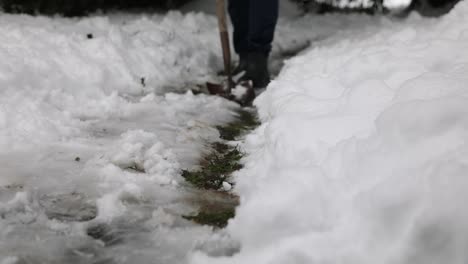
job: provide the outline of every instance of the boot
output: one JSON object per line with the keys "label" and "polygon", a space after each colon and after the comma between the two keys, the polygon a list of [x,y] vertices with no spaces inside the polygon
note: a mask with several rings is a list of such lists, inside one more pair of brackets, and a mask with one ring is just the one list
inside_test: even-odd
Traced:
{"label": "boot", "polygon": [[245,70],[245,74],[241,77],[240,76],[240,81],[252,81],[254,89],[261,89],[267,87],[270,81],[270,76],[268,68],[268,56],[263,53],[248,53],[247,58]]}
{"label": "boot", "polygon": [[232,75],[235,76],[245,71],[246,71],[247,66],[248,54],[246,53],[243,53],[239,54],[239,62],[235,69],[233,70]]}

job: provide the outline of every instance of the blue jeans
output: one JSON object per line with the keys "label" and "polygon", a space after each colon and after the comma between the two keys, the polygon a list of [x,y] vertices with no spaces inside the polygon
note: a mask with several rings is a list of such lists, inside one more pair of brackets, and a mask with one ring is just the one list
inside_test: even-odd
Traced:
{"label": "blue jeans", "polygon": [[229,0],[228,7],[229,12],[234,28],[234,46],[236,53],[243,54],[255,52],[263,53],[267,56],[271,50],[271,44],[273,40],[276,24],[278,19],[279,7],[279,0]]}

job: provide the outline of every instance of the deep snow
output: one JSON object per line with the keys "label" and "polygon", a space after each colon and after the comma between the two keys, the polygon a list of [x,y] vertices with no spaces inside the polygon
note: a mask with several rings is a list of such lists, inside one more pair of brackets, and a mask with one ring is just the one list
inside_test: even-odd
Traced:
{"label": "deep snow", "polygon": [[[281,74],[256,101],[263,125],[246,138],[243,148],[247,151],[246,168],[236,174],[235,192],[241,196],[241,205],[225,233],[194,225],[179,216],[196,211],[195,192],[187,187],[179,175],[180,169],[194,166],[212,141],[219,140],[219,133],[212,127],[231,121],[237,106],[219,98],[191,94],[188,89],[213,78],[221,63],[215,17],[206,14],[172,12],[166,15],[99,15],[82,19],[71,19],[0,15],[0,218],[0,263],[394,263],[467,263],[467,215],[462,208],[465,196],[467,114],[466,87],[468,64],[467,3],[460,3],[452,13],[441,19],[424,19],[414,15],[405,20],[357,15],[333,15],[297,18],[294,9],[288,5],[278,28],[273,54],[273,68],[277,69],[279,55],[310,41],[311,48],[288,61]],[[50,215],[66,220],[69,214],[85,218],[96,210],[98,219],[87,222],[49,220]],[[96,233],[107,233],[103,238],[109,246],[86,235],[89,226]],[[232,257],[213,257],[235,253],[239,244],[242,251]]]}
{"label": "deep snow", "polygon": [[300,264],[337,263],[463,264],[468,262],[468,214],[464,205],[467,198],[468,140],[468,52],[468,4],[461,2],[449,15],[439,19],[424,19],[414,15],[403,21],[393,21],[384,18],[344,17],[333,16],[309,18],[290,24],[291,30],[300,31],[303,25],[310,25],[312,31],[319,30],[325,33],[311,45],[310,49],[289,61],[280,75],[256,101],[262,124],[254,133],[248,136],[244,147],[249,154],[246,160],[246,168],[238,172],[236,189],[241,197],[241,204],[227,230],[242,246],[241,252],[232,258],[210,258],[200,252],[194,254],[192,263],[289,263]]}

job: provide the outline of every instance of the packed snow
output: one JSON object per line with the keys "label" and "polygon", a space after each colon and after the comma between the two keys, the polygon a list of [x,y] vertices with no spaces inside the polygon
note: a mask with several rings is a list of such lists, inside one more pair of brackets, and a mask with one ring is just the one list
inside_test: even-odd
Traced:
{"label": "packed snow", "polygon": [[[223,124],[233,119],[238,106],[220,98],[193,94],[188,90],[213,78],[220,66],[215,18],[199,13],[185,14],[174,12],[168,14],[147,16],[123,14],[76,19],[36,17],[1,14],[0,20],[0,175],[0,263],[131,263],[174,263],[183,262],[187,253],[212,232],[211,228],[196,226],[180,217],[197,211],[191,201],[194,194],[180,176],[181,169],[194,167],[211,142],[219,140],[219,133],[213,126]],[[87,236],[93,229],[94,235],[114,247],[107,247],[100,241]]]}
{"label": "packed snow", "polygon": [[465,207],[468,185],[468,135],[468,52],[468,2],[462,2],[447,16],[437,19],[424,19],[414,15],[403,21],[374,18],[332,16],[308,18],[289,26],[300,31],[304,24],[310,25],[311,31],[322,30],[329,33],[312,43],[312,47],[288,62],[280,75],[255,102],[263,125],[247,137],[244,147],[247,151],[246,168],[238,173],[236,189],[242,198],[235,219],[229,223],[228,231],[242,246],[240,253],[233,257],[213,258],[201,252],[193,254],[193,263],[293,263],[297,264],[330,263],[357,263],[361,264],[382,263],[417,264],[438,263],[463,264],[468,262],[468,213]]}
{"label": "packed snow", "polygon": [[414,14],[404,20],[356,15],[297,16],[297,10],[282,1],[284,17],[280,20],[272,53],[272,72],[276,74],[291,51],[310,43],[310,48],[288,61],[279,75],[255,101],[262,125],[240,142],[246,154],[244,169],[235,174],[235,185],[224,183],[223,188],[239,194],[242,203],[225,231],[194,224],[180,217],[197,211],[197,193],[180,176],[181,169],[195,167],[212,142],[219,141],[219,132],[213,127],[232,121],[239,106],[221,98],[193,94],[190,89],[214,78],[222,63],[215,17],[211,14],[191,12],[194,8],[213,8],[204,1],[199,1],[180,12],[141,15],[131,14],[96,15],[78,19],[50,18],[0,14],[0,241],[0,263],[298,263],[336,263],[463,264],[467,263],[468,215],[462,208],[466,193],[468,106],[466,89],[468,65],[468,3],[461,3],[446,17],[427,20]]}

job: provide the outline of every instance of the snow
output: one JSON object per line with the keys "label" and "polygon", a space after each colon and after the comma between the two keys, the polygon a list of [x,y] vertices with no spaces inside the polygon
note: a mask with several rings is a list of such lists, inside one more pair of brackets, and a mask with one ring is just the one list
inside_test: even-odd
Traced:
{"label": "snow", "polygon": [[[319,0],[315,2],[326,3],[336,7],[343,8],[351,8],[351,9],[355,8],[359,9],[360,8],[368,8],[366,9],[372,8],[376,6],[376,2],[380,2],[373,0]],[[390,10],[395,10],[404,9],[410,6],[412,0],[382,0],[381,3],[384,7]]]}
{"label": "snow", "polygon": [[238,85],[232,89],[231,94],[234,95],[237,100],[240,100],[246,93],[248,88],[241,85]]}
{"label": "snow", "polygon": [[223,190],[228,191],[230,191],[232,189],[232,185],[231,184],[227,182],[223,182],[222,186],[223,184]]}
{"label": "snow", "polygon": [[[243,148],[248,154],[245,168],[236,174],[235,190],[241,196],[241,204],[226,231],[241,244],[241,252],[232,257],[214,258],[202,251],[193,253],[192,263],[361,263],[389,263],[410,264],[443,263],[460,264],[468,262],[467,246],[468,214],[465,209],[468,163],[468,92],[466,88],[468,63],[467,19],[468,3],[461,2],[448,16],[437,19],[424,19],[414,15],[403,21],[394,21],[379,17],[341,16],[311,17],[284,23],[278,32],[280,45],[285,28],[313,39],[311,48],[288,61],[280,74],[255,102],[263,124],[246,138]],[[316,25],[307,31],[304,25]]]}
{"label": "snow", "polygon": [[[406,20],[356,15],[298,16],[294,7],[282,0],[283,17],[279,23],[272,55],[272,72],[278,72],[281,57],[309,42],[311,47],[285,63],[284,69],[256,101],[262,125],[240,143],[247,155],[244,169],[235,174],[235,184],[223,183],[223,188],[240,194],[241,204],[226,230],[215,230],[186,221],[180,216],[196,212],[197,191],[190,188],[180,176],[180,169],[195,167],[212,142],[220,139],[215,127],[233,119],[238,106],[223,99],[189,92],[194,85],[213,79],[218,69],[222,69],[215,16],[191,12],[195,8],[214,8],[206,1],[198,1],[180,12],[156,15],[114,14],[77,19],[51,18],[0,14],[0,230],[0,263],[361,263],[436,263],[465,264],[468,259],[466,254],[468,221],[463,202],[466,198],[468,108],[466,87],[468,64],[467,3],[460,3],[446,18],[426,19],[413,15]],[[96,212],[96,219],[85,221]]]}
{"label": "snow", "polygon": [[[199,13],[180,14],[176,11],[165,15],[139,15],[121,14],[75,19],[36,17],[1,14],[0,20],[0,181],[0,263],[88,263],[92,260],[140,263],[151,261],[175,263],[183,261],[187,253],[213,231],[207,227],[199,227],[182,219],[181,215],[194,213],[198,209],[191,201],[194,195],[180,175],[181,169],[194,167],[211,142],[219,140],[219,132],[213,127],[231,121],[238,106],[220,98],[192,94],[188,89],[212,79],[222,62],[219,57],[215,18]],[[106,237],[116,246],[108,247],[86,235],[88,228],[102,225],[112,233]],[[97,210],[97,218],[91,221],[76,222],[93,218]]]}
{"label": "snow", "polygon": [[383,2],[383,6],[391,10],[406,8],[410,6],[412,1],[408,0],[384,0]]}

